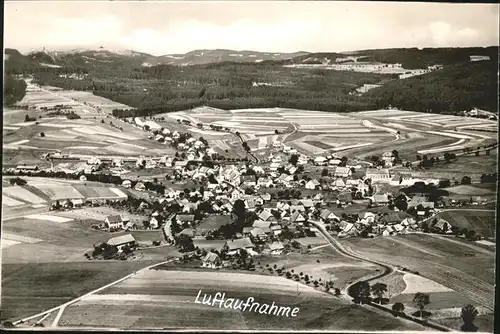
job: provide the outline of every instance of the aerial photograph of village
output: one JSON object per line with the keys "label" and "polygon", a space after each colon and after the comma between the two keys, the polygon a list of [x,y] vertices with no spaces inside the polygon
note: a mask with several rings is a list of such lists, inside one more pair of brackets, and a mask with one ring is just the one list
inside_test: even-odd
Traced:
{"label": "aerial photograph of village", "polygon": [[3,330],[94,330],[379,331],[494,332],[498,125],[499,4],[314,2],[107,2],[5,2],[2,181],[0,325]]}

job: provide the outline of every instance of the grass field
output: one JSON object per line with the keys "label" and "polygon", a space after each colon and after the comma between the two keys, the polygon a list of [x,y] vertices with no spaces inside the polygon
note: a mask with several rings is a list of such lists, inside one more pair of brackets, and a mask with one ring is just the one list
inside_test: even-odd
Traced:
{"label": "grass field", "polygon": [[23,177],[23,179],[27,181],[27,185],[21,186],[11,186],[2,188],[2,195],[7,198],[7,205],[11,206],[15,206],[23,204],[49,204],[57,200],[76,199],[90,200],[97,199],[114,199],[116,200],[125,199],[129,196],[125,192],[115,187],[107,187],[91,182],[83,184],[79,181],[71,180],[56,180],[47,178]]}
{"label": "grass field", "polygon": [[[301,294],[297,297],[297,283],[282,278],[250,274],[205,272],[201,271],[150,270],[141,273],[109,289],[69,307],[62,316],[60,326],[86,326],[113,327],[120,323],[122,328],[135,329],[161,329],[165,328],[180,329],[346,329],[422,329],[418,326],[408,325],[388,315],[380,314],[352,305],[303,285],[298,288]],[[245,299],[252,296],[259,303],[273,303],[300,308],[297,318],[286,318],[249,312],[243,312],[193,303],[200,289],[205,293],[213,295],[217,292],[225,292],[227,298]]]}
{"label": "grass field", "polygon": [[329,247],[323,247],[311,251],[310,253],[302,254],[291,253],[283,256],[262,256],[255,260],[261,263],[257,266],[259,271],[267,272],[267,263],[271,268],[276,264],[278,269],[284,267],[286,271],[293,271],[293,274],[299,274],[302,272],[304,276],[308,274],[312,281],[321,279],[321,283],[329,280],[333,281],[335,287],[342,289],[348,285],[363,277],[372,275],[376,272],[377,268],[367,263],[347,258],[337,253]]}
{"label": "grass field", "polygon": [[422,234],[411,234],[391,237],[381,237],[370,239],[353,238],[340,241],[346,246],[364,256],[419,272],[422,276],[453,290],[475,302],[477,304],[492,309],[494,304],[494,274],[492,270],[494,265],[494,253],[463,243],[459,245],[451,240],[444,239]]}
{"label": "grass field", "polygon": [[452,226],[456,226],[461,229],[465,228],[469,230],[473,230],[477,233],[486,238],[496,238],[495,227],[496,227],[495,220],[495,211],[473,211],[461,210],[459,211],[453,211],[443,212],[439,214],[440,217],[448,221]]}
{"label": "grass field", "polygon": [[[45,111],[24,111],[9,110],[3,124],[8,132],[4,139],[4,149],[17,150],[21,149],[50,151],[55,149],[76,154],[102,154],[107,152],[117,154],[138,155],[142,154],[144,149],[148,149],[152,155],[157,155],[174,152],[170,147],[160,143],[146,139],[147,133],[129,124],[115,119],[107,118],[106,113],[116,108],[128,108],[123,105],[94,95],[88,92],[70,91],[52,91],[44,89],[30,90],[19,104],[23,105],[40,107],[44,106],[49,107],[59,104],[70,105],[75,112],[83,118],[71,120],[61,117],[47,117]],[[27,123],[23,122],[25,115],[37,118],[37,124],[33,122]],[[102,108],[103,112],[97,112],[92,106],[82,104],[86,102]],[[43,137],[39,136],[42,131],[46,135]],[[123,127],[122,131],[116,127]],[[112,121],[115,126],[110,126]]]}
{"label": "grass field", "polygon": [[107,261],[97,262],[47,263],[13,264],[2,263],[2,291],[1,320],[10,319],[14,320],[20,317],[28,316],[54,307],[122,277],[140,268],[145,267],[149,263],[141,262]]}

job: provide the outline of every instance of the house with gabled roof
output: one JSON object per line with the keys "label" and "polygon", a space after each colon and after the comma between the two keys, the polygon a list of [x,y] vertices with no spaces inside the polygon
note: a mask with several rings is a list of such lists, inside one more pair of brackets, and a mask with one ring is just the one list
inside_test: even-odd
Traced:
{"label": "house with gabled roof", "polygon": [[202,267],[205,268],[217,269],[222,267],[222,261],[219,256],[218,254],[212,252],[208,252],[202,260]]}
{"label": "house with gabled roof", "polygon": [[304,206],[302,205],[291,205],[289,210],[290,210],[291,213],[296,212],[294,211],[301,212],[305,212],[306,210]]}
{"label": "house with gabled roof", "polygon": [[320,218],[324,221],[326,221],[328,222],[338,218],[335,214],[328,209],[323,209],[320,214]]}
{"label": "house with gabled roof", "polygon": [[128,219],[121,219],[123,218],[119,215],[110,215],[106,217],[104,221],[106,229],[108,229],[110,231],[114,231],[122,228],[123,226],[124,221],[127,221],[128,223]]}
{"label": "house with gabled roof", "polygon": [[368,168],[366,172],[365,177],[367,179],[371,179],[373,183],[374,182],[389,182],[391,181],[391,177],[389,169],[386,169]]}
{"label": "house with gabled roof", "polygon": [[274,242],[270,244],[269,245],[269,253],[272,255],[281,255],[285,249],[283,244],[282,243],[278,241],[279,242]]}
{"label": "house with gabled roof", "polygon": [[311,179],[305,184],[305,188],[313,190],[320,186],[320,185],[319,181],[315,179]]}
{"label": "house with gabled roof", "polygon": [[299,223],[304,222],[306,221],[305,217],[299,211],[295,211],[291,213],[290,222],[295,223],[295,222]]}
{"label": "house with gabled roof", "polygon": [[246,186],[256,186],[257,182],[256,180],[256,176],[254,175],[242,175],[240,178],[240,184]]}
{"label": "house with gabled roof", "polygon": [[335,179],[332,183],[332,187],[339,188],[345,188],[346,186],[345,181],[344,183],[343,179],[339,178],[337,179]]}
{"label": "house with gabled roof", "polygon": [[422,196],[414,196],[408,203],[408,209],[418,207],[420,204],[425,210],[425,208],[434,209],[434,202],[432,202],[428,201],[426,197]]}
{"label": "house with gabled roof", "polygon": [[352,203],[352,193],[350,192],[344,192],[337,195],[337,198],[340,203],[341,204],[345,204]]}
{"label": "house with gabled roof", "polygon": [[374,194],[371,199],[370,197],[371,204],[377,206],[387,205],[391,202],[390,201],[388,194]]}
{"label": "house with gabled roof", "polygon": [[258,220],[257,220],[253,223],[252,227],[257,228],[268,228],[270,227],[272,223],[268,221]]}
{"label": "house with gabled roof", "polygon": [[334,176],[337,177],[349,177],[351,174],[351,169],[348,167],[336,167],[334,172]]}
{"label": "house with gabled roof", "polygon": [[269,209],[263,209],[258,215],[259,219],[263,221],[267,221],[272,219],[273,218],[274,218],[273,214],[271,213]]}
{"label": "house with gabled roof", "polygon": [[290,209],[290,205],[286,202],[282,201],[278,201],[276,204],[276,209],[280,211],[288,211]]}
{"label": "house with gabled roof", "polygon": [[134,188],[136,190],[141,191],[145,191],[146,189],[145,185],[143,185],[145,184],[141,182],[137,182]]}
{"label": "house with gabled roof", "polygon": [[131,247],[131,248],[135,247],[136,241],[134,237],[130,234],[126,234],[126,235],[119,236],[111,238],[107,241],[107,244],[118,248],[118,251],[122,251],[122,249],[126,246]]}
{"label": "house with gabled roof", "polygon": [[299,201],[301,202],[300,203],[304,206],[305,209],[309,209],[314,207],[314,204],[312,200],[310,199],[303,199]]}
{"label": "house with gabled roof", "polygon": [[250,255],[255,252],[251,252],[255,247],[254,245],[249,238],[240,238],[242,239],[228,240],[227,240],[223,248],[226,250],[228,255],[232,255],[236,254],[239,250],[244,249],[249,252]]}

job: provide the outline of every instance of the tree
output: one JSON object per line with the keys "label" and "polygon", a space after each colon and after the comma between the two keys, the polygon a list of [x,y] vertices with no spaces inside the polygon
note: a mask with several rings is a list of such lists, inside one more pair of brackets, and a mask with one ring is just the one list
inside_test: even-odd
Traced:
{"label": "tree", "polygon": [[387,286],[386,284],[382,283],[375,283],[375,284],[371,286],[371,291],[377,298],[379,302],[379,304],[382,304],[382,298],[384,294],[388,291]]}
{"label": "tree", "polygon": [[279,132],[276,128],[275,133],[276,135],[280,133]]}
{"label": "tree", "polygon": [[461,331],[468,332],[475,332],[479,329],[473,323],[478,314],[478,311],[475,306],[469,304],[465,306],[464,306],[461,311],[461,317],[463,321],[463,325],[461,327]]}
{"label": "tree", "polygon": [[447,179],[443,180],[440,180],[438,186],[440,188],[446,188],[451,186],[451,181]]}
{"label": "tree", "polygon": [[297,154],[292,154],[289,160],[289,164],[290,163],[295,166],[296,166],[298,162],[298,158],[299,158]]}
{"label": "tree", "polygon": [[471,178],[468,176],[464,176],[461,181],[462,186],[463,185],[467,185],[471,184]]}
{"label": "tree", "polygon": [[335,288],[335,292],[334,292],[336,296],[338,296],[342,293],[341,292],[339,288]]}
{"label": "tree", "polygon": [[239,199],[235,201],[233,207],[233,212],[237,217],[237,218],[240,223],[244,222],[246,215],[246,209],[244,201],[240,199]]}
{"label": "tree", "polygon": [[419,293],[416,293],[413,300],[413,305],[414,303],[415,307],[419,309],[419,315],[421,319],[423,316],[423,311],[426,305],[430,304],[430,298],[428,294],[417,292]]}
{"label": "tree", "polygon": [[395,317],[396,315],[396,317],[401,314],[404,310],[405,309],[403,304],[401,302],[397,302],[392,306],[392,310]]}
{"label": "tree", "polygon": [[185,234],[181,234],[177,239],[177,242],[182,251],[187,252],[193,251],[195,248],[193,244],[193,241],[191,237]]}
{"label": "tree", "polygon": [[40,137],[43,137],[41,138],[45,137],[45,133],[43,132],[41,132],[40,135]]}
{"label": "tree", "polygon": [[368,282],[364,281],[354,284],[351,288],[351,295],[353,298],[355,303],[360,303],[362,304],[370,301],[370,286]]}

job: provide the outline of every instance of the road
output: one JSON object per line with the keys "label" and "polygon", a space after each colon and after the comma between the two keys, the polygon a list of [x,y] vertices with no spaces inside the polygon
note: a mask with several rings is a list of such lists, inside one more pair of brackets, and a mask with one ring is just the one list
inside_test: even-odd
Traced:
{"label": "road", "polygon": [[58,311],[58,313],[52,324],[52,327],[57,327],[60,319],[66,307],[78,302],[85,298],[89,296],[97,293],[108,288],[117,284],[135,275],[139,271],[143,271],[151,269],[158,266],[172,262],[173,260],[169,260],[154,264],[146,267],[119,279],[113,282],[94,290],[74,299],[63,304],[45,311],[36,314],[13,322],[14,326],[24,322],[44,316],[53,312]]}
{"label": "road", "polygon": [[[398,269],[388,264],[384,263],[380,261],[376,261],[365,257],[352,251],[347,249],[343,246],[332,236],[327,232],[322,223],[315,221],[311,221],[312,224],[315,225],[318,230],[331,246],[334,249],[342,255],[347,257],[377,265],[383,269],[383,271],[367,279],[365,278],[361,281],[372,281],[391,274]],[[357,283],[356,281],[350,285],[346,287],[344,293],[347,292],[348,293],[351,286]]]}

